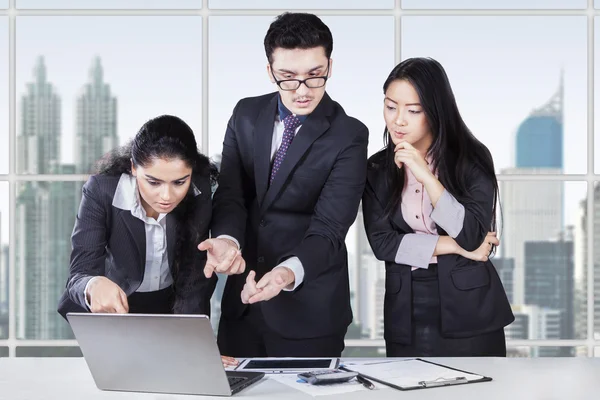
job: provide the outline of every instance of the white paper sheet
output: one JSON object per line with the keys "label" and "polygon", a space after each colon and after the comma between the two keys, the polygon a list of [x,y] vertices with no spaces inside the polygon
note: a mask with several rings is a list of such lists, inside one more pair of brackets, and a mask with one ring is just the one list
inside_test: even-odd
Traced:
{"label": "white paper sheet", "polygon": [[421,386],[418,382],[439,382],[446,381],[458,378],[464,378],[468,381],[478,380],[484,378],[481,375],[471,374],[447,368],[426,362],[415,359],[366,365],[347,365],[347,368],[363,375],[381,380],[402,387],[414,387]]}
{"label": "white paper sheet", "polygon": [[294,374],[269,374],[267,377],[281,383],[293,388],[299,390],[312,396],[332,395],[364,390],[368,390],[355,379],[347,382],[321,385],[312,385],[301,380]]}

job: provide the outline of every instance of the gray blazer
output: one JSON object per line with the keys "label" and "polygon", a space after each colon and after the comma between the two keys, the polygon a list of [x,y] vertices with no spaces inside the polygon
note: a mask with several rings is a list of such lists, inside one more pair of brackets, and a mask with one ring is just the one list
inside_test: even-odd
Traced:
{"label": "gray blazer", "polygon": [[[65,319],[67,312],[87,312],[84,296],[84,290],[87,283],[93,276],[105,276],[118,285],[129,296],[139,288],[144,275],[146,252],[145,229],[143,221],[133,216],[130,211],[113,206],[113,200],[120,176],[92,175],[83,187],[81,203],[71,238],[72,246],[70,265],[70,271],[65,290],[59,301],[58,311]],[[174,312],[179,314],[210,313],[210,300],[216,284],[216,276],[209,279],[204,277],[203,270],[206,260],[206,253],[195,250],[193,258],[179,266],[179,271],[174,281],[175,293]],[[208,237],[212,206],[210,182],[208,177],[194,178],[194,184],[201,191],[195,198],[196,213],[194,226],[199,234],[198,242],[194,246]],[[167,215],[167,248],[169,265],[173,266],[178,223],[174,214],[176,210]]]}

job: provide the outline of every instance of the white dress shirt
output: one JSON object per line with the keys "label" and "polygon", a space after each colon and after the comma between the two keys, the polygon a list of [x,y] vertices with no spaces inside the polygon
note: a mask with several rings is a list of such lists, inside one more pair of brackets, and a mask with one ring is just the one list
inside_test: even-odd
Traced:
{"label": "white dress shirt", "polygon": [[[291,285],[283,289],[286,291],[293,291],[303,282],[304,274],[303,266],[298,257],[291,257],[278,265],[274,268],[288,267],[294,273],[295,279],[293,286]],[[271,160],[272,162],[278,149],[282,142],[284,130],[284,123],[280,120],[278,115],[274,124],[271,152]],[[238,240],[228,235],[221,235],[217,238],[225,238],[234,241],[240,249]],[[302,125],[299,125],[296,129],[294,135],[296,135],[300,129]]]}

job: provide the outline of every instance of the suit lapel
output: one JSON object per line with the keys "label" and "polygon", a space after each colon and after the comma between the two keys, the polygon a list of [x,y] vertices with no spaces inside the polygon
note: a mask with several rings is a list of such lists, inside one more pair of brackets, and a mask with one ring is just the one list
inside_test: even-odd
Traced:
{"label": "suit lapel", "polygon": [[143,274],[145,268],[146,252],[146,236],[144,222],[133,216],[129,210],[122,210],[119,214],[128,230],[137,250],[138,256],[136,261],[137,266]]}
{"label": "suit lapel", "polygon": [[[375,178],[376,182],[375,192],[378,198],[383,200],[380,207],[385,208],[387,205],[387,201],[392,197],[392,192],[390,189],[384,173],[378,173]],[[391,219],[396,226],[402,231],[405,232],[414,233],[414,231],[408,224],[405,220],[402,215],[402,209],[400,205],[391,212]]]}
{"label": "suit lapel", "polygon": [[172,272],[174,270],[173,267],[174,257],[176,238],[177,225],[177,221],[173,213],[166,214],[166,226],[167,246],[168,264]]}
{"label": "suit lapel", "polygon": [[401,206],[398,206],[394,211],[392,214],[392,221],[403,231],[411,233],[414,233],[414,231],[408,224],[405,220],[402,215],[402,211]]}
{"label": "suit lapel", "polygon": [[262,204],[263,199],[268,188],[268,183],[270,172],[270,167],[271,151],[275,118],[277,110],[277,102],[278,94],[276,93],[266,107],[260,113],[255,126],[253,135],[254,139],[254,168],[257,199],[258,203]]}
{"label": "suit lapel", "polygon": [[302,125],[292,142],[282,163],[272,183],[268,189],[260,208],[261,216],[268,209],[284,186],[290,174],[298,163],[316,140],[327,131],[330,125],[327,117],[331,112],[333,103],[326,93],[321,102],[313,112]]}

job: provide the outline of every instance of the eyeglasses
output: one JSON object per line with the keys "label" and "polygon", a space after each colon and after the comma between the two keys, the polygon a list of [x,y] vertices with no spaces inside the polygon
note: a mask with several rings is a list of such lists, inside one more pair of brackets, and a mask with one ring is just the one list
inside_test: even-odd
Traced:
{"label": "eyeglasses", "polygon": [[305,80],[293,79],[277,80],[273,72],[272,65],[271,68],[271,73],[275,81],[279,88],[285,91],[290,91],[297,90],[303,83],[308,88],[319,88],[325,86],[327,79],[328,81],[329,62],[328,66],[324,76],[306,78]]}

